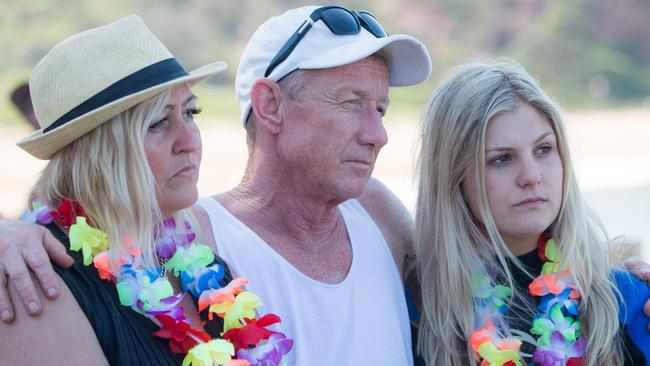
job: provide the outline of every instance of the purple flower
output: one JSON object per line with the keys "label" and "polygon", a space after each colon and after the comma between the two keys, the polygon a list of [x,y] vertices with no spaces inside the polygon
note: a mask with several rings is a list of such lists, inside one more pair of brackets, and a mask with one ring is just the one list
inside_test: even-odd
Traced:
{"label": "purple flower", "polygon": [[159,300],[158,305],[151,305],[151,304],[141,300],[137,300],[136,306],[141,313],[150,315],[154,316],[161,315],[168,315],[178,320],[183,320],[184,318],[182,310],[182,305],[180,303],[184,297],[185,294],[179,293],[179,294],[167,297]]}
{"label": "purple flower", "polygon": [[40,206],[34,213],[34,215],[39,223],[46,225],[51,223],[52,222],[54,218],[50,212],[49,208],[46,206]]}
{"label": "purple flower", "polygon": [[155,245],[157,254],[160,258],[167,259],[171,258],[175,253],[178,246],[185,246],[195,240],[196,236],[192,229],[190,224],[186,221],[183,222],[183,227],[184,231],[178,233],[175,218],[171,217],[164,220],[162,224],[157,226],[155,233],[156,238]]}
{"label": "purple flower", "polygon": [[283,356],[290,351],[293,345],[293,341],[291,339],[287,339],[283,333],[276,333],[272,335],[265,341],[260,342],[256,347],[248,349],[242,348],[237,351],[237,358],[247,360],[251,366],[275,366],[280,364]]}
{"label": "purple flower", "polygon": [[542,366],[564,366],[570,358],[578,358],[584,355],[586,347],[584,337],[581,337],[574,342],[570,344],[564,340],[564,338],[560,332],[554,331],[550,338],[550,346],[539,346],[533,356],[533,360]]}

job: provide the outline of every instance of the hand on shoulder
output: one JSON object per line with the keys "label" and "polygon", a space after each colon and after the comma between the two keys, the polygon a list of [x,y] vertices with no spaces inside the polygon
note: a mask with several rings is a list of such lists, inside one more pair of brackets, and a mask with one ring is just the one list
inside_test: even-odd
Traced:
{"label": "hand on shoulder", "polygon": [[[71,257],[67,255],[65,246],[55,239],[49,231],[43,227],[33,223],[25,223],[16,221],[0,220],[0,272],[1,280],[5,281],[5,272],[14,283],[17,291],[13,298],[5,291],[5,286],[0,286],[0,313],[4,322],[11,322],[14,317],[14,307],[11,302],[12,298],[16,304],[21,299],[26,309],[33,315],[39,314],[42,308],[41,301],[45,296],[37,296],[38,283],[50,299],[55,298],[59,292],[60,284],[50,263],[50,259],[64,268],[72,265],[73,261]],[[29,274],[31,270],[39,281],[34,281]]]}
{"label": "hand on shoulder", "polygon": [[[56,300],[45,300],[41,315],[37,317],[30,316],[24,307],[16,306],[15,320],[11,323],[0,323],[0,352],[3,364],[29,365],[46,364],[67,364],[108,365],[107,361],[91,326],[88,320],[69,289],[57,275],[57,279],[61,282],[61,292]],[[18,298],[17,290],[10,280],[7,289],[14,300]],[[44,298],[40,288],[36,287],[37,294],[40,298]],[[36,279],[32,276],[32,282]]]}

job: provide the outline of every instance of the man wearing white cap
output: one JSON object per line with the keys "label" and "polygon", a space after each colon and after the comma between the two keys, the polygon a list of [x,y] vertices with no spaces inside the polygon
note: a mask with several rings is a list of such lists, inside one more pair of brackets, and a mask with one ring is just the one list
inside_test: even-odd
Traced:
{"label": "man wearing white cap", "polygon": [[[274,329],[295,340],[289,365],[380,364],[403,365],[413,364],[408,318],[401,275],[406,254],[410,249],[412,220],[402,203],[376,180],[370,180],[376,157],[388,139],[381,120],[389,104],[388,87],[412,85],[426,80],[431,70],[431,61],[423,44],[409,35],[389,35],[370,13],[334,6],[318,7],[312,6],[290,10],[263,23],[252,36],[242,56],[237,74],[236,88],[249,148],[249,158],[245,174],[240,184],[232,190],[200,201],[212,224],[217,250],[237,274],[250,280],[249,289],[265,300],[259,312],[273,312],[283,319],[282,326]],[[40,279],[48,271],[35,269]]]}
{"label": "man wearing white cap", "polygon": [[[412,219],[402,204],[384,185],[370,178],[377,155],[388,139],[381,120],[389,103],[388,86],[407,86],[425,81],[431,71],[431,61],[425,48],[416,38],[406,35],[389,35],[371,14],[332,6],[293,9],[262,24],[251,38],[242,56],[237,74],[236,89],[249,147],[249,158],[245,174],[240,184],[232,190],[200,201],[211,221],[219,254],[228,262],[235,273],[251,280],[249,289],[265,300],[259,311],[277,313],[283,320],[280,330],[295,341],[289,365],[318,365],[361,364],[404,365],[413,364],[406,306],[401,278],[405,255],[410,251]],[[46,265],[31,264],[47,293],[56,293]],[[20,241],[22,226],[0,225],[4,242]],[[66,257],[58,245],[43,238],[54,260],[65,266]],[[40,256],[33,245],[26,245],[23,256],[32,261]]]}
{"label": "man wearing white cap", "polygon": [[198,202],[210,216],[219,253],[238,274],[251,280],[250,289],[265,299],[261,311],[273,311],[283,319],[281,331],[295,340],[292,361],[299,365],[370,364],[412,365],[410,332],[401,274],[410,239],[411,217],[398,199],[376,180],[369,181],[377,155],[388,139],[381,120],[389,104],[388,86],[414,85],[427,79],[432,64],[425,48],[414,36],[388,34],[371,14],[333,6],[317,7],[311,6],[290,10],[263,23],[252,36],[242,55],[237,73],[236,90],[249,147],[249,158],[244,178],[235,189]]}
{"label": "man wearing white cap", "polygon": [[[411,251],[412,219],[403,205],[384,185],[370,177],[379,151],[388,142],[382,120],[389,103],[388,86],[407,86],[424,82],[431,72],[431,59],[422,43],[410,35],[389,35],[370,13],[333,6],[311,6],[290,10],[263,23],[252,36],[241,57],[236,80],[236,91],[241,110],[241,121],[247,132],[249,157],[245,174],[240,184],[232,190],[198,201],[209,215],[218,251],[236,273],[251,280],[249,289],[265,300],[259,311],[277,313],[284,321],[277,329],[296,341],[289,356],[289,365],[409,365],[413,363],[409,325],[402,279],[405,257]],[[650,301],[645,305],[650,313]]]}

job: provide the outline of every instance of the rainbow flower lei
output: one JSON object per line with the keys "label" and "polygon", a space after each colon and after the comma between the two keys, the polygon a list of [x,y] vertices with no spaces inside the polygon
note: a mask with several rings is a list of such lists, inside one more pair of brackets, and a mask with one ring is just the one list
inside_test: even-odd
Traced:
{"label": "rainbow flower lei", "polygon": [[[34,194],[32,201],[32,206],[38,222],[45,224],[55,221],[69,232],[70,250],[81,251],[84,265],[94,264],[101,278],[115,283],[120,303],[149,318],[162,328],[153,334],[168,340],[172,352],[186,354],[182,366],[220,365],[231,366],[262,365],[267,366],[281,365],[284,357],[292,348],[294,342],[283,334],[265,328],[282,320],[276,314],[267,314],[256,320],[255,309],[262,304],[256,295],[241,288],[248,282],[242,278],[236,278],[223,288],[219,283],[225,275],[225,269],[216,262],[212,250],[206,245],[193,243],[196,237],[187,221],[183,223],[182,230],[178,230],[174,218],[166,219],[158,228],[167,234],[156,241],[156,252],[163,263],[162,268],[143,268],[139,253],[132,249],[128,257],[111,258],[108,252],[109,242],[106,234],[93,226],[82,207],[76,202],[65,199],[54,211],[40,203]],[[204,323],[197,330],[190,325],[190,320],[183,315],[183,307],[179,304],[188,291],[198,299],[198,311],[208,310],[208,316],[211,320],[215,314],[224,319],[224,329],[221,339],[213,339],[201,329]],[[184,293],[174,294],[171,284],[165,275],[167,271],[180,279]]]}
{"label": "rainbow flower lei", "polygon": [[[581,324],[579,320],[579,295],[569,270],[560,268],[560,250],[555,240],[543,234],[538,241],[538,255],[544,263],[541,274],[530,283],[529,288],[531,295],[541,297],[541,301],[537,309],[540,312],[534,315],[532,327],[529,332],[538,338],[529,337],[536,346],[532,359],[534,365],[547,366],[583,366],[586,349],[586,340],[581,334]],[[501,285],[492,286],[493,279],[484,274],[475,278],[474,314],[478,324],[470,338],[470,344],[482,366],[525,366],[520,349],[524,337],[506,336],[503,316],[507,310],[507,300],[512,294],[510,287]]]}

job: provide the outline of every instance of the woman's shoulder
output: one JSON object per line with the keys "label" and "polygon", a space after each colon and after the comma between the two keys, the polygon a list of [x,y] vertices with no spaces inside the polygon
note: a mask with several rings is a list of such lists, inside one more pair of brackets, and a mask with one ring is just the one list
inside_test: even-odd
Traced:
{"label": "woman's shoulder", "polygon": [[[0,352],[3,356],[3,362],[10,364],[107,364],[107,361],[96,337],[92,327],[67,285],[62,282],[60,295],[55,300],[48,300],[41,292],[40,297],[44,301],[41,314],[37,316],[30,316],[22,306],[16,307],[15,321],[10,324],[0,323]],[[16,289],[11,284],[7,287],[13,298],[19,298]],[[36,286],[36,290],[40,292],[40,287]]]}
{"label": "woman's shoulder", "polygon": [[619,322],[621,323],[629,338],[626,342],[633,343],[636,349],[632,350],[632,345],[628,344],[628,350],[632,352],[637,358],[633,365],[641,364],[640,359],[645,358],[646,365],[650,360],[650,333],[648,326],[650,322],[650,317],[644,314],[643,307],[650,297],[650,289],[647,284],[628,272],[620,270],[613,270],[612,275],[620,294],[619,301]]}
{"label": "woman's shoulder", "polygon": [[619,320],[623,323],[627,323],[636,315],[643,315],[643,306],[650,297],[650,289],[646,283],[638,279],[637,277],[630,273],[622,270],[612,270],[612,276],[622,299],[620,305]]}
{"label": "woman's shoulder", "polygon": [[[84,321],[84,325],[90,328],[90,339],[98,344],[102,357],[107,358],[110,364],[135,365],[145,364],[168,365],[179,364],[180,357],[172,353],[167,345],[151,334],[160,329],[150,319],[134,311],[129,307],[122,305],[114,283],[101,278],[97,269],[92,265],[84,265],[82,254],[72,251],[71,255],[75,261],[71,268],[63,268],[53,265],[55,271],[64,285],[74,304]],[[96,364],[91,361],[84,364]]]}
{"label": "woman's shoulder", "polygon": [[[208,245],[212,248],[213,252],[218,253],[216,242],[214,235],[213,223],[211,220],[210,216],[205,207],[198,203],[190,207],[189,211],[195,221],[193,224],[197,236],[198,242]],[[202,198],[202,200],[211,199],[212,198]]]}

